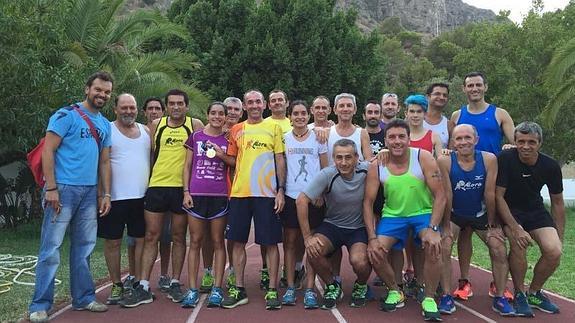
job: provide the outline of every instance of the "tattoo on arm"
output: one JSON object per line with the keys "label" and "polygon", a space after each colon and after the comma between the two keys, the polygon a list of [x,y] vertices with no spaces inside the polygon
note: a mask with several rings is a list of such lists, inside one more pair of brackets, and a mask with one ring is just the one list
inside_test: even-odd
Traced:
{"label": "tattoo on arm", "polygon": [[435,170],[433,174],[432,173],[431,177],[436,179],[438,180],[441,180],[442,178],[442,176],[439,170]]}

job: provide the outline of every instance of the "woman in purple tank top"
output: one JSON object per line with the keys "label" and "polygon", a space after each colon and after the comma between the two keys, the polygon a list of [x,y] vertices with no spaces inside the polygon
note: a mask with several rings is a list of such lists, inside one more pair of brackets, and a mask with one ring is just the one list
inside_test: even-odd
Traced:
{"label": "woman in purple tank top", "polygon": [[[208,107],[207,114],[208,125],[204,129],[194,132],[183,145],[187,148],[183,176],[184,187],[183,208],[188,214],[188,226],[190,234],[190,248],[188,256],[188,272],[190,288],[182,302],[182,307],[194,307],[198,304],[200,292],[210,292],[208,299],[208,307],[218,307],[223,299],[222,283],[226,257],[224,243],[224,232],[227,221],[229,188],[228,183],[228,165],[233,162],[226,154],[228,143],[223,131],[227,110],[222,102],[214,102]],[[213,286],[202,286],[198,288],[197,281],[200,253],[205,233],[210,235],[214,251],[214,273],[212,273],[214,280]]]}

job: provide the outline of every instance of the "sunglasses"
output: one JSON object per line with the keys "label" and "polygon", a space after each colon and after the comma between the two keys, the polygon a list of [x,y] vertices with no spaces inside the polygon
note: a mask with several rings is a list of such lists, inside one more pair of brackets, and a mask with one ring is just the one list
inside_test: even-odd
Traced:
{"label": "sunglasses", "polygon": [[398,97],[398,95],[394,93],[385,93],[382,97],[383,100],[387,99],[389,97],[397,99]]}

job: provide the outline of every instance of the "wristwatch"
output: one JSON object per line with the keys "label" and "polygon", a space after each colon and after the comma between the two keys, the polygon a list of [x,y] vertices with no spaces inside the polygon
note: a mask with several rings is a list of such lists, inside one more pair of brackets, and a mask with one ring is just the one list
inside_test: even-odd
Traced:
{"label": "wristwatch", "polygon": [[439,232],[440,228],[438,225],[431,225],[430,223],[429,228],[433,229],[432,230],[432,231],[437,232]]}

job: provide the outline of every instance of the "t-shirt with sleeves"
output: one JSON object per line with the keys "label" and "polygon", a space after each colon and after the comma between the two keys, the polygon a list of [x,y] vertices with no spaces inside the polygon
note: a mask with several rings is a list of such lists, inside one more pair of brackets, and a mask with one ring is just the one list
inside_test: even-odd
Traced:
{"label": "t-shirt with sleeves", "polygon": [[498,157],[498,167],[497,186],[506,188],[506,192],[504,197],[510,209],[514,210],[527,211],[544,208],[543,199],[540,193],[543,186],[547,185],[550,194],[558,194],[563,192],[562,175],[560,166],[556,161],[546,154],[540,153],[536,163],[532,166],[520,162],[517,148],[501,151]]}
{"label": "t-shirt with sleeves", "polygon": [[324,221],[341,228],[350,229],[356,229],[364,227],[363,216],[363,201],[366,176],[367,176],[368,162],[360,162],[356,167],[353,177],[349,180],[344,179],[339,173],[334,165],[326,167],[319,172],[304,190],[303,193],[309,198],[313,200],[318,198],[325,193],[325,197],[327,209]]}
{"label": "t-shirt with sleeves", "polygon": [[[59,136],[62,139],[60,145],[55,152],[54,161],[55,181],[59,184],[91,186],[97,184],[99,157],[99,151],[98,144],[92,136],[89,125],[72,106],[61,108],[50,117],[46,132],[51,132]],[[90,112],[84,107],[82,103],[76,103],[79,107],[89,118],[95,127],[100,139],[100,146],[103,148],[111,146],[111,128],[110,123],[100,112],[94,113]]]}
{"label": "t-shirt with sleeves", "polygon": [[284,153],[285,150],[282,131],[279,125],[271,122],[262,122],[255,124],[251,124],[244,122],[234,125],[230,131],[230,136],[227,154],[231,156],[236,156],[236,161],[235,172],[230,196],[238,198],[249,197],[275,197],[277,189],[275,154]]}

